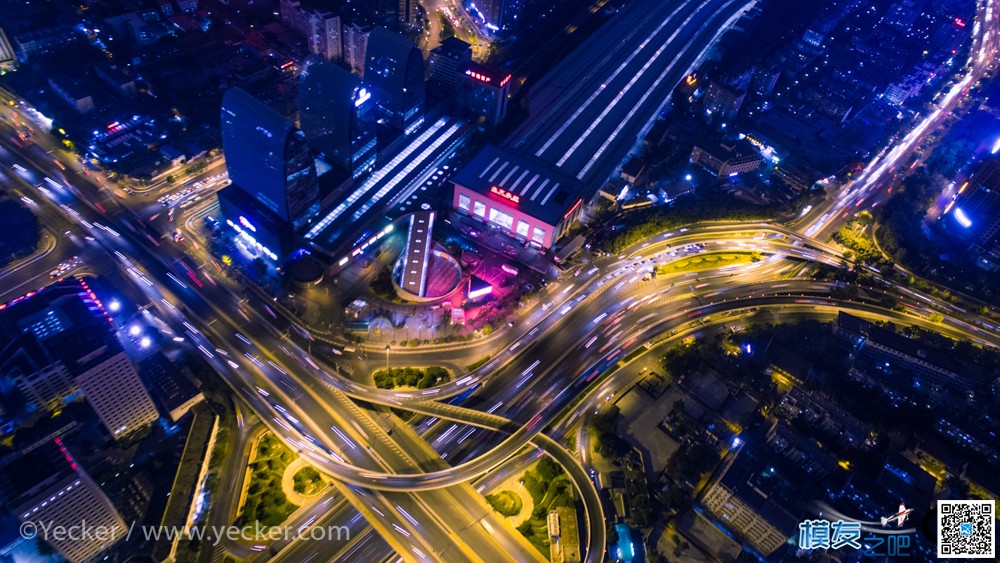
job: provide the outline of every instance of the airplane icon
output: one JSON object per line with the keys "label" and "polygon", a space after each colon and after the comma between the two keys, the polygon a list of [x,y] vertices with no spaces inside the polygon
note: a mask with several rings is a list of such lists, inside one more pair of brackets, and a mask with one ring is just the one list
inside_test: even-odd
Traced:
{"label": "airplane icon", "polygon": [[897,521],[900,528],[903,526],[908,516],[912,513],[913,509],[907,509],[904,503],[900,503],[897,513],[887,517],[881,517],[881,524],[884,528],[894,521]]}

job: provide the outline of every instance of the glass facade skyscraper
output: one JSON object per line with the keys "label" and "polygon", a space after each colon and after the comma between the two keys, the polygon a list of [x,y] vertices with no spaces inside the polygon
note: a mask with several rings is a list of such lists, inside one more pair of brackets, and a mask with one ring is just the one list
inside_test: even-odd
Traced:
{"label": "glass facade skyscraper", "polygon": [[362,83],[360,79],[345,69],[325,61],[311,58],[306,61],[300,79],[300,91],[299,98],[301,126],[313,148],[332,164],[336,164],[357,178],[373,169],[376,155],[376,138],[372,95],[370,89]]}
{"label": "glass facade skyscraper", "polygon": [[280,218],[291,223],[296,230],[301,229],[319,213],[319,189],[311,150],[304,134],[282,115],[241,89],[232,87],[223,97],[222,118],[222,140],[224,153],[231,182],[247,193]]}
{"label": "glass facade skyscraper", "polygon": [[366,82],[372,86],[379,117],[384,123],[409,135],[423,122],[425,97],[424,64],[422,53],[416,45],[404,37],[379,26],[369,34],[364,78]]}

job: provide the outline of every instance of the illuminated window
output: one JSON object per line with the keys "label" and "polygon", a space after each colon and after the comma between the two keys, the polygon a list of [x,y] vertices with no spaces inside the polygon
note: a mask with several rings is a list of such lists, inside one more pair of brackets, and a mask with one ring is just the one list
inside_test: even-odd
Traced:
{"label": "illuminated window", "polygon": [[475,201],[473,208],[473,213],[481,218],[485,218],[485,208],[486,210],[485,204],[479,201]]}
{"label": "illuminated window", "polygon": [[509,231],[513,229],[513,225],[514,217],[495,208],[491,208],[489,215],[489,221],[503,227]]}
{"label": "illuminated window", "polygon": [[517,228],[517,234],[522,237],[526,240],[528,238],[529,228],[529,223],[523,220],[519,220]]}
{"label": "illuminated window", "polygon": [[541,229],[542,228],[534,227],[533,235],[532,239],[534,243],[543,244],[546,234],[545,230]]}
{"label": "illuminated window", "polygon": [[459,194],[459,200],[458,205],[459,209],[463,211],[468,212],[470,207],[470,197],[464,194]]}

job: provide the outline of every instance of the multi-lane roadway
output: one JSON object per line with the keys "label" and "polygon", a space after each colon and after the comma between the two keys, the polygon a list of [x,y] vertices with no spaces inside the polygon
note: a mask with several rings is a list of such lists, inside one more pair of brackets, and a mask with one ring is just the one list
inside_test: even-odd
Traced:
{"label": "multi-lane roadway", "polygon": [[[476,343],[396,353],[397,361],[459,361],[493,352],[495,357],[476,373],[462,376],[438,388],[414,392],[384,391],[322,368],[305,350],[309,345],[296,333],[274,329],[275,318],[232,292],[226,281],[212,281],[187,263],[184,248],[178,246],[84,176],[71,171],[59,181],[65,189],[45,192],[35,187],[59,169],[43,148],[6,146],[4,174],[16,163],[26,174],[11,179],[26,196],[38,200],[47,225],[69,225],[105,267],[116,267],[132,278],[166,320],[187,336],[269,427],[319,467],[338,479],[338,497],[318,504],[301,518],[304,526],[347,524],[356,538],[343,545],[312,545],[303,541],[273,546],[286,560],[376,560],[390,548],[407,560],[531,560],[539,556],[518,534],[492,516],[478,492],[464,483],[487,473],[512,471],[509,459],[521,459],[528,444],[542,445],[567,468],[587,507],[588,561],[603,558],[603,518],[592,482],[563,448],[541,433],[548,426],[558,435],[574,423],[597,393],[610,389],[601,378],[624,358],[648,345],[696,332],[713,323],[732,321],[759,307],[828,315],[839,309],[931,328],[958,337],[996,344],[996,329],[983,320],[910,291],[901,295],[905,311],[889,311],[878,305],[879,290],[862,288],[855,303],[832,298],[838,286],[790,277],[802,262],[840,263],[838,253],[810,236],[828,234],[833,223],[867,191],[881,188],[879,181],[938,121],[922,122],[901,144],[884,152],[857,181],[842,188],[826,206],[819,206],[797,226],[798,233],[770,225],[710,225],[660,235],[619,256],[596,261],[575,277],[569,275],[546,288],[543,297],[519,316],[515,329]],[[756,249],[762,261],[736,269],[642,279],[644,269],[694,253]],[[995,2],[980,2],[973,68],[966,79],[983,70],[995,51]],[[433,416],[414,430],[374,404],[412,410]],[[458,408],[437,401],[470,389],[476,392]],[[613,107],[615,97],[578,106],[573,113]],[[572,160],[578,149],[593,158],[601,146],[574,148],[581,136],[564,148]],[[943,113],[959,94],[947,94],[940,102]],[[932,312],[945,316],[940,325],[927,320]],[[360,514],[378,533],[366,532]],[[541,152],[562,143],[558,138]],[[588,392],[588,401],[573,401]]]}

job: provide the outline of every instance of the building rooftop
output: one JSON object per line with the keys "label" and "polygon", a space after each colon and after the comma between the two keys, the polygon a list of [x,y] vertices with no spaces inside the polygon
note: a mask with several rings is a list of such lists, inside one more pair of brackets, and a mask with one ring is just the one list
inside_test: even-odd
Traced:
{"label": "building rooftop", "polygon": [[528,87],[527,101],[529,118],[505,140],[504,146],[534,156],[587,183],[592,194],[604,184],[668,101],[672,90],[695,62],[702,47],[709,43],[713,35],[709,30],[717,30],[743,6],[716,0],[695,4],[677,4],[660,0],[638,0],[630,2],[539,80]]}
{"label": "building rooftop", "polygon": [[481,194],[504,200],[521,211],[552,225],[558,224],[581,197],[584,186],[581,182],[548,166],[536,159],[526,157],[490,145],[485,147],[458,172],[453,180],[457,184]]}
{"label": "building rooftop", "polygon": [[[120,345],[109,328],[107,313],[85,282],[77,277],[58,281],[36,292],[32,292],[0,306],[0,336],[5,344],[0,347],[0,363],[10,368],[9,361],[33,363],[38,366],[50,365],[54,360],[62,360],[72,372],[87,369],[112,353],[120,350]],[[98,349],[104,349],[101,354],[91,354]],[[27,367],[29,373],[34,370]]]}
{"label": "building rooftop", "polygon": [[871,326],[868,335],[868,341],[894,350],[914,360],[923,361],[943,370],[953,372],[957,372],[962,369],[961,365],[948,353],[942,350],[922,346],[918,340],[909,338],[889,330],[876,326]]}
{"label": "building rooftop", "polygon": [[154,399],[163,410],[163,412],[169,413],[193,398],[200,392],[163,354],[156,354],[142,361],[139,365],[141,378]]}
{"label": "building rooftop", "polygon": [[726,472],[720,479],[720,484],[730,491],[745,504],[783,533],[792,534],[797,527],[798,520],[790,513],[773,497],[778,493],[780,488],[787,486],[787,482],[762,460],[744,448],[738,455]]}
{"label": "building rooftop", "polygon": [[729,162],[747,159],[761,159],[760,151],[748,141],[744,139],[731,140],[715,142],[711,141],[699,142],[697,146],[714,157],[724,162]]}
{"label": "building rooftop", "polygon": [[453,36],[454,37],[449,37],[441,41],[440,45],[434,50],[444,54],[456,55],[465,52],[471,48],[470,44]]}
{"label": "building rooftop", "polygon": [[0,461],[0,494],[9,506],[18,507],[60,481],[76,472],[77,467],[68,454],[64,454],[60,448],[61,444],[52,439],[46,439]]}
{"label": "building rooftop", "polygon": [[[408,78],[416,69],[407,68],[411,62],[415,63],[417,59],[423,60],[416,45],[406,37],[382,27],[376,27],[369,34],[366,51],[365,80],[374,86],[388,92],[403,92],[407,85]],[[423,75],[422,67],[419,74]]]}
{"label": "building rooftop", "polygon": [[877,478],[877,483],[886,489],[888,493],[913,506],[924,507],[930,506],[937,481],[935,477],[913,462],[896,452],[891,452],[885,460],[882,471]]}

